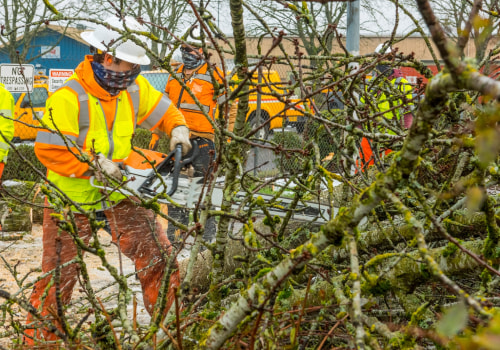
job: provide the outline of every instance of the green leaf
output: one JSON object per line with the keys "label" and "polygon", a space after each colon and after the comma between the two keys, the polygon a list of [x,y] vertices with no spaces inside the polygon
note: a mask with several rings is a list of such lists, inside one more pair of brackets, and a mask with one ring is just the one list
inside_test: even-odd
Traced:
{"label": "green leaf", "polygon": [[452,306],[445,312],[443,316],[438,322],[436,326],[436,330],[440,335],[448,337],[452,337],[465,328],[468,320],[468,311],[465,303],[462,301],[457,304]]}

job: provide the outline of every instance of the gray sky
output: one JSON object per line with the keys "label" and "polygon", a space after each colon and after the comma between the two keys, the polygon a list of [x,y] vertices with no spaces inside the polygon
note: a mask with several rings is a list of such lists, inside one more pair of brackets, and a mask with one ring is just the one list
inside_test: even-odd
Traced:
{"label": "gray sky", "polygon": [[[396,16],[395,6],[392,2],[385,0],[361,0],[360,19],[360,29],[361,35],[376,35],[383,36],[390,35],[394,27]],[[216,0],[211,3],[209,8],[226,35],[232,36],[231,20],[228,1],[224,0]],[[397,30],[397,35],[402,35],[406,34],[415,28],[413,21],[401,11],[399,13],[399,24]],[[245,21],[248,22],[252,19],[252,15],[247,11],[245,11]],[[414,16],[420,18],[418,12],[415,8],[412,12]],[[367,9],[368,5],[373,9]]]}

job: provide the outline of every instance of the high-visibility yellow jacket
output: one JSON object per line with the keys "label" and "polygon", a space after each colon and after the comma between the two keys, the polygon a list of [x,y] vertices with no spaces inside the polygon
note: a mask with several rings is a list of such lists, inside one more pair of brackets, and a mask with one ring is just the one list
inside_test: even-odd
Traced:
{"label": "high-visibility yellow jacket", "polygon": [[[395,100],[391,99],[386,96],[385,92],[381,91],[378,95],[377,99],[378,101],[378,107],[380,111],[388,111],[388,112],[383,115],[388,119],[392,119],[395,115],[398,120],[406,113],[410,112],[413,103],[411,102],[413,97],[412,92],[412,87],[406,79],[402,77],[398,77],[391,79],[391,85],[397,88],[406,98],[409,102],[405,103],[400,99]],[[394,106],[400,106],[393,111],[389,111],[393,107]]]}
{"label": "high-visibility yellow jacket", "polygon": [[[387,96],[385,92],[375,86],[371,86],[371,80],[368,80],[366,85],[368,90],[373,94],[377,101],[377,109],[381,112],[386,112],[383,114],[386,119],[392,120],[395,116],[399,122],[405,114],[410,113],[413,108],[413,95],[412,93],[413,89],[409,82],[404,77],[394,77],[390,79],[390,84],[401,92],[400,95],[404,95],[407,101],[405,102],[400,98],[396,98],[392,96]],[[386,131],[390,134],[395,134],[390,130],[385,130],[385,128],[381,128],[381,131]],[[365,102],[362,98],[360,102]]]}
{"label": "high-visibility yellow jacket", "polygon": [[[191,133],[191,137],[198,136],[214,140],[214,130],[211,124],[194,100],[175,78],[169,77],[165,88],[165,92],[175,105],[183,114]],[[202,105],[204,110],[209,116],[214,121],[217,103],[217,96],[214,96],[214,87],[212,83],[212,79],[208,70],[208,64],[206,63],[198,68],[189,79],[186,79],[183,72],[183,64],[178,69],[176,74],[179,79],[183,80]],[[214,68],[214,76],[218,82],[222,83],[223,74],[219,68]]]}
{"label": "high-visibility yellow jacket", "polygon": [[2,135],[0,138],[0,162],[6,162],[9,149],[9,144],[6,142],[12,140],[14,133],[14,123],[12,119],[7,119],[13,117],[14,111],[14,99],[11,93],[0,83],[0,128]]}
{"label": "high-visibility yellow jacket", "polygon": [[[134,84],[116,96],[112,96],[95,81],[91,66],[92,56],[87,56],[84,62],[79,65],[71,78],[47,100],[45,114],[42,121],[50,129],[38,132],[35,144],[35,153],[39,159],[48,169],[48,179],[71,199],[77,202],[86,204],[85,209],[93,208],[100,210],[115,204],[124,197],[119,194],[111,194],[111,202],[105,201],[97,188],[91,186],[89,179],[92,172],[88,164],[79,160],[74,154],[85,153],[100,153],[116,162],[123,162],[131,152],[131,139],[137,125],[150,130],[157,128],[169,135],[174,128],[185,124],[184,118],[167,97],[153,88],[144,77],[138,76]],[[64,137],[50,130],[59,130]],[[75,142],[79,147],[74,147],[71,141]]]}

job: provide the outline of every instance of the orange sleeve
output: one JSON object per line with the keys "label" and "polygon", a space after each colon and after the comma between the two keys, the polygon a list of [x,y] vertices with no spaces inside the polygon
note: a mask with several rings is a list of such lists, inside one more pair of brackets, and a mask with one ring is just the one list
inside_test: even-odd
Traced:
{"label": "orange sleeve", "polygon": [[167,94],[169,94],[170,90],[170,80],[172,79],[169,75],[169,79],[166,84],[164,92]]}
{"label": "orange sleeve", "polygon": [[173,129],[178,126],[187,126],[185,119],[182,113],[177,109],[173,103],[171,103],[165,114],[161,120],[155,128],[156,128],[170,136]]}
{"label": "orange sleeve", "polygon": [[[66,147],[49,145],[35,142],[34,150],[37,157],[46,168],[66,177],[81,177],[89,168],[88,164],[80,162]],[[79,151],[76,148],[72,147],[72,151],[77,155]]]}
{"label": "orange sleeve", "polygon": [[165,91],[164,92],[174,105],[178,105],[177,104],[179,97],[180,89],[180,85],[175,79],[171,77],[169,81],[167,83],[165,87]]}

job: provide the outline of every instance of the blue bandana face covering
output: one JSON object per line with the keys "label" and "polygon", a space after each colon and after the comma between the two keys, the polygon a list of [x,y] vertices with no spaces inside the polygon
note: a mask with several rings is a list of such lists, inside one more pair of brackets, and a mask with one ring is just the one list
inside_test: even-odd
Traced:
{"label": "blue bandana face covering", "polygon": [[117,95],[120,91],[124,90],[133,83],[139,74],[141,70],[140,64],[133,69],[128,71],[122,72],[118,72],[107,69],[101,64],[92,60],[91,65],[94,73],[94,77],[101,87],[102,87],[113,96]]}
{"label": "blue bandana face covering", "polygon": [[181,50],[182,60],[186,69],[193,69],[199,66],[202,62],[202,58],[195,54],[191,53],[193,51],[189,48],[181,47]]}

